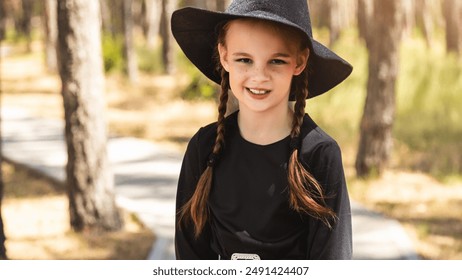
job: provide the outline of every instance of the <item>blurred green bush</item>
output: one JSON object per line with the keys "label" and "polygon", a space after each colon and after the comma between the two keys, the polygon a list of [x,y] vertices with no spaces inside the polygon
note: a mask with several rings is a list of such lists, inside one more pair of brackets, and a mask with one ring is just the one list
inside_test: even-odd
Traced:
{"label": "blurred green bush", "polygon": [[177,59],[178,65],[181,70],[190,78],[190,82],[188,86],[181,92],[180,97],[186,100],[192,101],[197,100],[211,100],[216,99],[219,90],[219,86],[213,83],[194,66],[187,58],[182,52],[178,52]]}
{"label": "blurred green bush", "polygon": [[102,48],[104,67],[106,73],[114,71],[121,71],[123,67],[124,60],[122,55],[123,45],[123,37],[120,36],[114,37],[109,34],[102,34]]}

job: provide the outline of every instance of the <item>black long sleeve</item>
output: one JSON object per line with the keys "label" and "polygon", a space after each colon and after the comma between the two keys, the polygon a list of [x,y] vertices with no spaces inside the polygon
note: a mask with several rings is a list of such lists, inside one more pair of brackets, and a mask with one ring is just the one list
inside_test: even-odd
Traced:
{"label": "black long sleeve", "polygon": [[184,204],[188,201],[194,192],[197,183],[204,168],[203,164],[200,164],[204,161],[201,155],[201,150],[199,144],[199,139],[201,138],[202,130],[200,130],[190,141],[187,148],[183,161],[180,173],[177,192],[176,205],[176,212],[175,250],[177,259],[218,259],[217,255],[210,247],[211,234],[210,223],[207,222],[201,235],[196,239],[194,236],[194,228],[190,221],[179,221],[179,211]]}
{"label": "black long sleeve", "polygon": [[[175,243],[177,259],[217,259],[219,254],[222,258],[229,258],[232,253],[256,253],[263,259],[351,259],[352,251],[351,211],[342,162],[340,149],[336,142],[319,128],[309,117],[305,116],[301,135],[302,143],[300,153],[300,160],[322,186],[327,197],[327,206],[334,210],[338,218],[330,229],[317,219],[300,214],[291,209],[288,202],[287,163],[290,153],[290,137],[264,147],[246,141],[240,136],[236,113],[227,118],[225,147],[218,164],[214,169],[213,183],[208,205],[210,213],[208,222],[199,238],[195,239],[191,223],[176,223]],[[190,141],[184,158],[179,180],[177,194],[177,212],[192,195],[200,176],[204,170],[216,136],[216,124],[212,124],[199,130]]]}

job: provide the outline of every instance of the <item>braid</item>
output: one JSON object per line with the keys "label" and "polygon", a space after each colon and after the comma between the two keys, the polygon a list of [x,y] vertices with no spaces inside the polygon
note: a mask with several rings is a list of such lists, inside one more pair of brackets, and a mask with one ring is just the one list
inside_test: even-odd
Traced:
{"label": "braid", "polygon": [[222,69],[221,70],[221,75],[222,79],[221,86],[221,92],[219,100],[218,112],[217,131],[217,135],[212,153],[218,155],[221,151],[224,145],[224,137],[225,127],[224,122],[227,109],[228,96],[229,82],[229,73]]}
{"label": "braid", "polygon": [[294,83],[293,88],[296,100],[294,111],[293,121],[291,135],[291,145],[292,153],[289,160],[288,169],[289,195],[289,201],[292,208],[298,212],[307,214],[320,220],[329,227],[331,227],[331,220],[335,218],[335,214],[332,209],[328,208],[325,203],[325,199],[322,188],[313,175],[306,170],[298,158],[298,150],[300,146],[300,133],[305,113],[306,99],[308,95],[308,72],[306,68],[300,75],[294,78]]}
{"label": "braid", "polygon": [[181,221],[186,217],[190,218],[194,225],[194,233],[196,238],[201,234],[209,215],[208,202],[209,195],[212,187],[213,173],[213,169],[224,146],[225,122],[225,115],[227,108],[229,81],[229,74],[223,69],[221,69],[221,74],[222,78],[220,100],[218,108],[217,135],[211,154],[208,159],[206,168],[202,174],[197,184],[195,192],[189,201],[181,208],[179,221]]}
{"label": "braid", "polygon": [[294,85],[293,89],[294,89],[296,101],[294,108],[294,113],[292,125],[291,138],[293,139],[298,138],[300,134],[300,130],[303,122],[304,114],[305,116],[306,99],[308,95],[308,83],[307,75],[307,71],[303,71],[300,75],[294,78]]}

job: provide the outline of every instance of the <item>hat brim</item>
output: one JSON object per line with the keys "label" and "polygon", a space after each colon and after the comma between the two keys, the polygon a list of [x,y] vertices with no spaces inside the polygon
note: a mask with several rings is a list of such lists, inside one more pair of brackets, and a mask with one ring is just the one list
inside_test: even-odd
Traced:
{"label": "hat brim", "polygon": [[187,7],[176,11],[172,14],[171,23],[171,27],[173,35],[182,50],[190,61],[205,75],[217,84],[221,84],[221,76],[217,73],[215,62],[213,58],[217,42],[216,26],[221,23],[234,19],[243,18],[255,18],[273,21],[297,28],[307,35],[308,40],[311,53],[308,63],[310,73],[309,78],[309,94],[308,98],[312,98],[328,91],[346,79],[351,73],[353,68],[350,64],[325,46],[315,40],[300,28],[296,25],[274,14],[267,14],[263,12],[256,12],[252,14],[244,15],[236,15],[220,12],[209,11],[191,7]]}

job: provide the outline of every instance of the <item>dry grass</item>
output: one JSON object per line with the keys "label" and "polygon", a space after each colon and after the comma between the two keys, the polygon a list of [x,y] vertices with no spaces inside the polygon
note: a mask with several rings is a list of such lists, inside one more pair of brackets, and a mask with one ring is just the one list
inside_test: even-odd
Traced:
{"label": "dry grass", "polygon": [[[418,253],[425,259],[462,259],[462,196],[462,185],[460,178],[455,180],[458,183],[442,183],[424,174],[389,171],[381,178],[364,181],[354,179],[352,169],[356,142],[342,147],[345,157],[351,195],[353,199],[390,217],[398,219],[405,227],[414,241]],[[122,78],[116,75],[110,75],[106,82],[107,116],[111,133],[148,139],[183,150],[190,136],[201,126],[215,120],[215,104],[211,102],[185,102],[178,97],[180,91],[185,85],[185,77],[151,76],[141,75],[139,83],[131,86]],[[3,65],[5,95],[3,102],[8,106],[23,107],[38,115],[48,117],[62,117],[62,111],[59,80],[57,75],[46,74],[39,58],[32,56],[19,56],[6,59]],[[12,69],[20,65],[21,70],[6,73],[4,69]],[[113,243],[117,243],[117,237],[108,237]],[[55,248],[54,251],[73,252]],[[59,204],[59,199],[53,198],[54,203]],[[95,240],[90,237],[84,237],[88,240]],[[29,69],[25,74],[24,69]]]}
{"label": "dry grass", "polygon": [[58,186],[46,179],[10,164],[4,162],[3,169],[5,188],[5,196],[2,207],[2,211],[7,239],[6,244],[8,258],[17,260],[28,259],[58,260],[69,259],[146,259],[148,255],[154,240],[154,236],[152,232],[141,224],[132,214],[124,212],[125,226],[123,230],[116,232],[93,235],[76,233],[72,232],[69,221],[68,202],[67,198],[63,192],[62,186]]}

